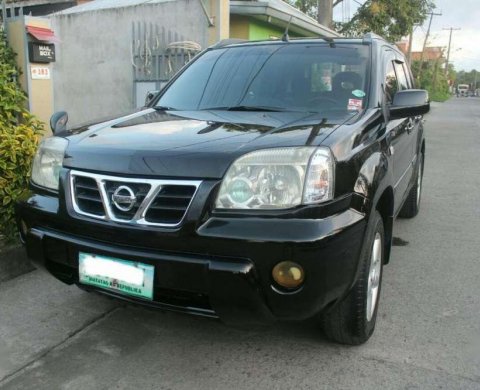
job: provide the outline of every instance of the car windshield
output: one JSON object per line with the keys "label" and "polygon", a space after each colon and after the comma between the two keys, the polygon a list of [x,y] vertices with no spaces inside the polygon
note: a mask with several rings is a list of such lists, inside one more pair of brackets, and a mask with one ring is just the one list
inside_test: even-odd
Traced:
{"label": "car windshield", "polygon": [[280,44],[249,45],[210,50],[202,55],[177,78],[162,95],[156,106],[177,110],[297,111],[303,112],[326,113],[340,110],[345,111],[359,111],[365,107],[368,88],[367,72],[370,46],[353,44],[302,43]]}

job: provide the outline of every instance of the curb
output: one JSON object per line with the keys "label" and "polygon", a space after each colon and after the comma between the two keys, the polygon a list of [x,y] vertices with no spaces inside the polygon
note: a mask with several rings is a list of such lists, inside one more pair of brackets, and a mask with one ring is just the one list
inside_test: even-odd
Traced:
{"label": "curb", "polygon": [[27,257],[25,249],[21,246],[10,246],[6,247],[0,248],[0,283],[14,278],[24,274],[31,271],[35,269],[35,268]]}

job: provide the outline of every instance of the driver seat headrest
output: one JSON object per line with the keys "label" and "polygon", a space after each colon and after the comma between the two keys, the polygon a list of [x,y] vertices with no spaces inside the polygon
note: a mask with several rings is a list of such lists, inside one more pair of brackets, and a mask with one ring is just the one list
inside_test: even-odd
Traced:
{"label": "driver seat headrest", "polygon": [[360,89],[362,86],[362,77],[358,73],[349,71],[347,72],[341,72],[336,74],[333,79],[332,84],[332,88],[334,92],[347,91],[349,92],[356,89]]}

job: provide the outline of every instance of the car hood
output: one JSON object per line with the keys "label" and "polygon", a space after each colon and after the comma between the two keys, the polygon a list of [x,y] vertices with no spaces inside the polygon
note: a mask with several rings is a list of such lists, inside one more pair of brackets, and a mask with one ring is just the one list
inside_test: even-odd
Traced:
{"label": "car hood", "polygon": [[316,146],[342,123],[351,118],[352,114],[340,113],[328,120],[323,118],[321,113],[317,114],[273,112],[185,111],[158,111],[151,108],[122,117],[77,128],[66,134],[69,144],[65,155],[64,166],[69,168],[115,174],[188,178],[221,178],[232,162],[239,156],[253,150],[264,148],[292,146]]}

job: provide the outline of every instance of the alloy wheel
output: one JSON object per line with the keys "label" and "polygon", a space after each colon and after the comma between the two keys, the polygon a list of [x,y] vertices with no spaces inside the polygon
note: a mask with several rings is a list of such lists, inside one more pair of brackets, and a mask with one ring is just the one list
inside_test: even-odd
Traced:
{"label": "alloy wheel", "polygon": [[374,241],[370,258],[370,265],[368,277],[367,298],[367,308],[366,313],[367,321],[371,320],[375,311],[378,299],[380,283],[382,259],[382,239],[380,233],[377,232]]}

